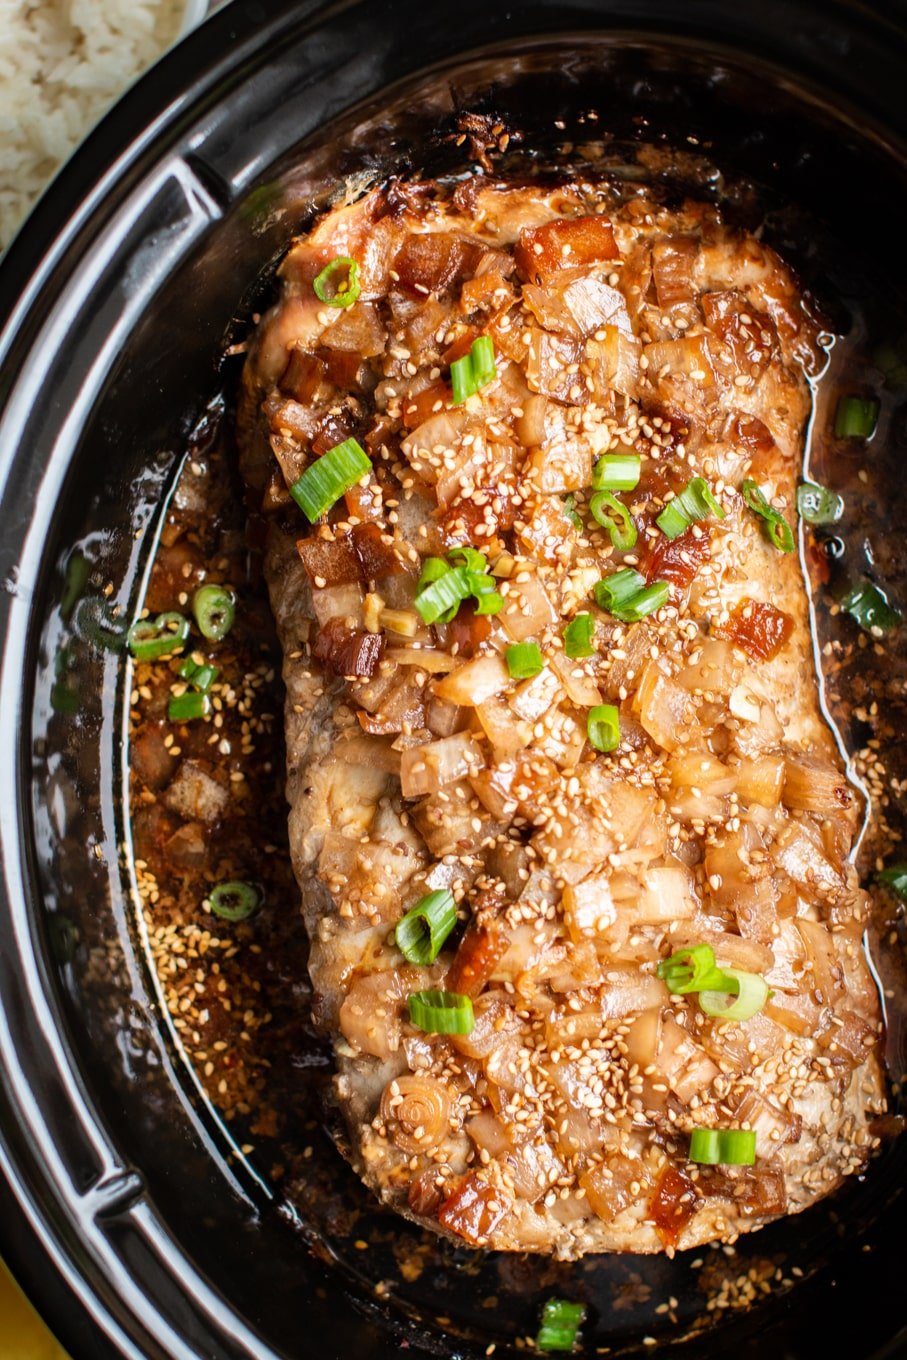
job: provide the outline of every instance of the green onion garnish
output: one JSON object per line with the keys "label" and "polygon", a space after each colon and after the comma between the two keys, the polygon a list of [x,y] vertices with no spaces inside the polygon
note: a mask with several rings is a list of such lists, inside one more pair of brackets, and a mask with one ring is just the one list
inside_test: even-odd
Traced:
{"label": "green onion garnish", "polygon": [[606,753],[616,749],[620,741],[619,711],[614,705],[602,704],[590,708],[587,717],[587,733],[590,744],[599,752]]}
{"label": "green onion garnish", "polygon": [[414,1026],[428,1033],[469,1035],[474,1027],[474,1016],[472,1003],[469,997],[461,994],[435,990],[412,993],[408,999],[409,1017]]}
{"label": "green onion garnish", "polygon": [[476,603],[475,612],[477,616],[497,614],[503,607],[504,601],[497,589],[497,582],[488,572],[488,563],[484,554],[470,547],[457,547],[448,554],[450,561],[435,557],[425,559],[416,589],[415,606],[425,623],[448,623],[454,618],[462,601],[472,596]]}
{"label": "green onion garnish", "polygon": [[641,456],[634,453],[615,453],[603,454],[597,461],[593,473],[592,486],[595,491],[623,491],[635,489],[640,479],[641,471]]}
{"label": "green onion garnish", "polygon": [[75,630],[87,641],[105,650],[115,652],[121,650],[126,636],[125,623],[115,615],[107,601],[94,597],[82,599],[75,613]]}
{"label": "green onion garnish", "polygon": [[719,519],[725,519],[725,513],[703,477],[695,477],[666,506],[656,519],[656,524],[666,537],[672,540],[680,536],[695,522],[703,520],[712,515]]}
{"label": "green onion garnish", "polygon": [[195,720],[209,715],[211,705],[208,695],[200,692],[190,690],[178,696],[171,696],[168,703],[168,717],[171,721],[178,722]]}
{"label": "green onion garnish", "polygon": [[449,566],[458,567],[465,567],[471,572],[482,574],[488,574],[488,562],[484,553],[467,545],[460,545],[450,550],[447,555],[448,562],[444,563],[442,559],[428,559],[428,561],[439,562],[449,570]]}
{"label": "green onion garnish", "polygon": [[894,342],[882,342],[873,353],[873,363],[883,374],[885,385],[889,390],[897,392],[907,388],[907,333]]}
{"label": "green onion garnish", "polygon": [[773,508],[756,482],[751,479],[745,479],[742,485],[742,495],[749,508],[763,520],[763,530],[769,541],[778,550],[787,553],[794,551],[795,543],[793,531],[787,521],[780,512]]}
{"label": "green onion garnish", "polygon": [[546,1301],[543,1308],[541,1324],[535,1340],[536,1349],[540,1351],[571,1351],[574,1347],[579,1329],[585,1316],[585,1306],[580,1303],[574,1303],[559,1299],[551,1299]]}
{"label": "green onion garnish", "polygon": [[670,588],[667,582],[657,581],[647,586],[641,573],[631,568],[623,568],[598,582],[593,591],[598,606],[623,622],[635,622],[662,607],[669,599]]}
{"label": "green onion garnish", "polygon": [[839,438],[856,438],[869,439],[875,430],[880,410],[878,401],[874,398],[866,398],[855,396],[844,396],[839,399],[836,411],[834,429],[835,436]]}
{"label": "green onion garnish", "polygon": [[545,666],[540,649],[536,642],[529,641],[511,645],[507,647],[505,655],[509,673],[512,679],[524,679],[531,678],[539,674]]}
{"label": "green onion garnish", "polygon": [[575,497],[572,492],[564,498],[563,503],[564,512],[573,526],[578,532],[582,532],[584,527],[582,519],[575,507]]}
{"label": "green onion garnish", "polygon": [[63,586],[59,607],[62,618],[66,621],[86,588],[90,576],[91,566],[88,560],[82,552],[75,550],[67,561]]}
{"label": "green onion garnish", "polygon": [[211,909],[220,918],[232,922],[244,921],[257,910],[262,900],[262,893],[255,885],[242,881],[229,881],[215,887],[208,896]]}
{"label": "green onion garnish", "polygon": [[705,1014],[723,1020],[746,1021],[762,1010],[770,994],[770,987],[760,975],[729,968],[722,970],[726,979],[736,987],[723,985],[720,989],[701,989],[699,996],[699,1005]]}
{"label": "green onion garnish", "polygon": [[184,615],[176,612],[168,612],[159,615],[154,619],[137,620],[128,630],[127,641],[131,654],[139,661],[151,661],[181,650],[189,638],[190,626]]}
{"label": "green onion garnish", "polygon": [[180,666],[177,674],[196,690],[207,694],[219,673],[219,668],[209,664],[197,664],[190,658],[186,658]]}
{"label": "green onion garnish", "polygon": [[193,613],[202,635],[208,640],[221,641],[230,631],[235,620],[235,600],[232,590],[220,585],[211,584],[200,587],[195,593],[192,602]]}
{"label": "green onion garnish", "polygon": [[462,601],[469,597],[469,572],[463,567],[448,569],[444,574],[422,588],[416,595],[415,605],[423,621],[427,624],[438,622],[445,623],[453,619]]}
{"label": "green onion garnish", "polygon": [[452,362],[450,366],[450,372],[452,391],[452,405],[458,405],[462,404],[478,390],[474,380],[473,370],[470,355],[468,354]]}
{"label": "green onion garnish", "polygon": [[595,655],[595,648],[592,641],[594,634],[594,621],[591,615],[587,613],[580,613],[566,627],[564,631],[564,647],[565,655],[569,658],[580,658]]}
{"label": "green onion garnish", "polygon": [[453,405],[461,404],[496,377],[496,367],[494,357],[493,342],[489,336],[479,336],[472,344],[469,353],[452,362],[450,366]]}
{"label": "green onion garnish", "polygon": [[879,874],[879,881],[903,901],[907,902],[907,863],[898,863],[887,868]]}
{"label": "green onion garnish", "polygon": [[350,257],[339,256],[330,262],[316,277],[313,282],[313,289],[319,300],[329,306],[337,308],[347,308],[354,304],[361,292],[358,263]]}
{"label": "green onion garnish", "polygon": [[347,492],[371,470],[371,462],[355,438],[349,438],[331,449],[309,466],[289,489],[291,495],[311,523],[315,523]]}
{"label": "green onion garnish", "polygon": [[756,1142],[756,1132],[752,1130],[720,1130],[697,1128],[691,1134],[689,1161],[709,1165],[751,1165],[755,1164]]}
{"label": "green onion garnish", "polygon": [[628,509],[611,492],[601,491],[593,494],[590,503],[590,511],[597,523],[607,529],[613,546],[620,551],[630,551],[637,543],[637,529]]}
{"label": "green onion garnish", "polygon": [[473,342],[470,352],[474,381],[479,389],[489,384],[497,375],[494,354],[493,342],[490,336],[482,335]]}
{"label": "green onion garnish", "polygon": [[444,943],[456,924],[456,904],[452,893],[447,889],[431,892],[425,896],[401,918],[395,929],[395,939],[398,947],[409,962],[419,966],[426,966],[433,963]]}
{"label": "green onion garnish", "polygon": [[860,577],[839,600],[840,608],[851,615],[861,627],[870,632],[877,629],[883,633],[889,631],[901,621],[901,611],[889,601],[885,593],[866,577]]}
{"label": "green onion garnish", "polygon": [[671,992],[680,995],[706,990],[727,992],[733,990],[726,973],[717,967],[713,950],[708,944],[703,943],[680,950],[659,964],[656,971],[658,977],[664,981]]}
{"label": "green onion garnish", "polygon": [[797,510],[801,518],[810,524],[825,525],[839,522],[844,511],[844,500],[840,495],[816,483],[804,482],[797,487]]}

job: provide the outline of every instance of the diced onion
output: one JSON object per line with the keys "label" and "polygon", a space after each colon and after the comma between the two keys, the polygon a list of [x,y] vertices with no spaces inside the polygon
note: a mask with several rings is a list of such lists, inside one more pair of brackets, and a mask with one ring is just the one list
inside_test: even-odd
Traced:
{"label": "diced onion", "polygon": [[424,794],[437,792],[446,785],[482,767],[484,763],[480,749],[471,735],[467,733],[458,733],[450,737],[425,745],[409,748],[401,753],[401,788],[404,797],[416,797]]}
{"label": "diced onion", "polygon": [[510,682],[508,670],[503,660],[496,654],[478,657],[459,666],[447,674],[444,679],[434,682],[434,693],[453,704],[476,706],[505,690]]}

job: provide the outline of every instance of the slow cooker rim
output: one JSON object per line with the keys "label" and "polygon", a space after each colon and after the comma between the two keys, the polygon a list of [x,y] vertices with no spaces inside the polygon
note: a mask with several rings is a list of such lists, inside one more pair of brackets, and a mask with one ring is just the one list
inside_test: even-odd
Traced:
{"label": "slow cooker rim", "polygon": [[[281,0],[275,16],[262,27],[254,3],[243,6],[235,0],[236,8],[220,12],[157,67],[155,75],[140,82],[87,142],[81,159],[71,163],[54,183],[0,269],[0,315],[10,318],[0,342],[0,358],[15,368],[22,336],[68,240],[92,221],[105,218],[104,195],[123,190],[138,166],[172,137],[176,125],[213,96],[223,80],[236,78],[247,65],[259,60],[267,44],[311,19],[319,20],[351,6],[356,0],[329,5]],[[1,1245],[31,1296],[39,1300],[52,1294],[55,1304],[68,1297],[78,1298],[85,1309],[84,1288],[73,1289],[77,1276],[72,1252],[37,1203],[21,1171],[24,1160],[4,1131],[0,1138],[0,1169],[15,1195],[19,1225],[24,1217],[57,1272],[52,1282],[36,1278],[41,1271],[33,1251],[23,1244],[20,1227],[0,1220]],[[103,1305],[98,1288],[91,1291],[91,1312],[104,1334],[119,1331],[117,1320]],[[140,1354],[122,1331],[120,1346],[105,1338],[103,1355]],[[81,1328],[73,1320],[62,1332],[76,1354],[85,1340]],[[61,229],[58,204],[61,199],[77,205]],[[846,0],[834,7],[856,13],[865,8]],[[166,82],[163,107],[153,80]],[[456,60],[468,59],[469,53],[459,52]],[[556,40],[554,31],[539,36]],[[6,1035],[0,1034],[0,1050]]]}

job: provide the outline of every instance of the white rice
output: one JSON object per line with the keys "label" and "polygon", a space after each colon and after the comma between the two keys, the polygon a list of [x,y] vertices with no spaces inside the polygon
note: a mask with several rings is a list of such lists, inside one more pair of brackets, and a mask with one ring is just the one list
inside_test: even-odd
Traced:
{"label": "white rice", "polygon": [[187,0],[0,0],[0,250],[6,245],[55,170],[133,79],[151,64],[179,34]]}

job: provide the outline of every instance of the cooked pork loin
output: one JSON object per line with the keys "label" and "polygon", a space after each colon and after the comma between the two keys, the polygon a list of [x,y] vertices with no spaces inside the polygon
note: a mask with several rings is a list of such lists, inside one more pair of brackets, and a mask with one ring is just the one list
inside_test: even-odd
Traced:
{"label": "cooked pork loin", "polygon": [[[395,185],[328,213],[284,258],[279,303],[262,319],[247,357],[239,419],[244,476],[269,520],[266,572],[285,655],[290,842],[308,931],[318,1020],[336,1037],[336,1091],[355,1168],[383,1201],[424,1224],[475,1246],[556,1253],[675,1250],[735,1235],[806,1207],[863,1167],[873,1143],[869,1123],[884,1107],[878,996],[861,944],[868,902],[848,858],[861,812],[820,709],[801,566],[779,519],[792,523],[818,329],[789,269],[756,238],[728,229],[712,206],[671,210],[604,185],[566,182],[553,189],[477,180],[452,190],[436,184]],[[371,463],[311,528],[293,500],[320,456],[354,438]],[[453,894],[458,921],[431,963],[397,947],[396,923],[431,892]],[[719,1165],[690,1159],[694,1130],[747,1130],[756,1158],[718,1151]],[[429,990],[453,993],[461,1033],[438,1034],[408,999]],[[677,990],[692,951],[724,979],[724,996]],[[433,607],[432,584],[452,572],[453,606]],[[621,605],[609,583],[619,570],[632,600]]]}

